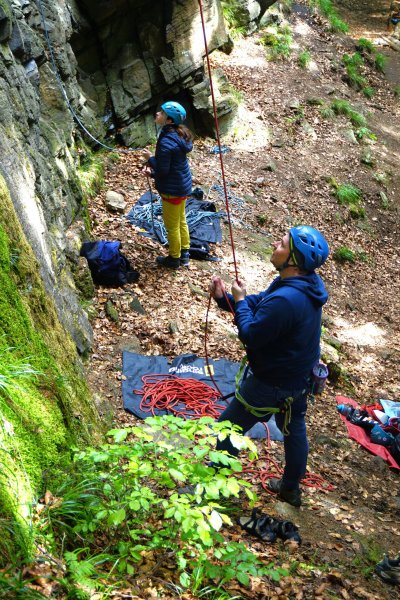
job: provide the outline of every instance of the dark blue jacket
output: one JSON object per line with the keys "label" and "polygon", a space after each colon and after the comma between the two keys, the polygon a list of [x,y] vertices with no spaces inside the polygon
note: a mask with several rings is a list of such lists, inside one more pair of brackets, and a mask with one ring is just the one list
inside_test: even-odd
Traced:
{"label": "dark blue jacket", "polygon": [[160,194],[166,194],[174,196],[186,196],[190,194],[192,190],[192,177],[187,158],[187,154],[192,150],[193,146],[192,141],[187,141],[177,133],[176,128],[171,125],[167,125],[162,128],[156,144],[155,156],[150,157],[148,162],[153,172],[155,183],[155,187]]}
{"label": "dark blue jacket", "polygon": [[[235,317],[240,339],[246,347],[249,364],[255,376],[264,382],[287,389],[300,389],[304,387],[313,367],[319,361],[322,306],[327,302],[328,295],[321,279],[315,272],[307,275],[284,278],[277,277],[266,290],[257,295],[249,295],[242,301],[235,304],[231,295],[227,295],[235,308]],[[228,310],[227,301],[223,298],[217,301],[221,308]]]}

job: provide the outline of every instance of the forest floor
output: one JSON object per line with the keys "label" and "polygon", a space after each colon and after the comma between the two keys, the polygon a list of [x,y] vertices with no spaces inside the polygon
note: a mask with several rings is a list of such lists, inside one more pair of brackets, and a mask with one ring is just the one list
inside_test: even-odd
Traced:
{"label": "forest floor", "polygon": [[[322,397],[309,408],[307,419],[310,444],[309,468],[335,487],[331,492],[310,488],[304,491],[304,504],[299,510],[277,501],[255,484],[260,506],[271,515],[296,521],[304,543],[294,550],[278,544],[268,547],[238,530],[234,531],[253,549],[280,565],[295,561],[297,567],[278,584],[265,579],[249,588],[231,586],[232,593],[244,598],[347,598],[388,599],[398,597],[395,589],[384,584],[372,571],[384,551],[393,555],[400,551],[400,475],[349,439],[336,408],[336,395],[350,396],[360,403],[374,404],[381,398],[400,400],[398,307],[399,279],[400,103],[394,92],[393,84],[366,62],[362,72],[376,92],[370,100],[347,84],[341,57],[356,50],[353,37],[328,34],[325,21],[303,9],[287,15],[294,37],[293,53],[286,60],[268,61],[266,48],[258,43],[263,32],[238,40],[231,54],[212,53],[213,68],[221,68],[244,99],[239,108],[240,124],[233,135],[222,140],[231,150],[223,156],[227,182],[232,194],[245,200],[245,210],[232,212],[238,269],[252,293],[264,289],[274,276],[268,257],[271,242],[281,237],[292,224],[307,223],[321,230],[330,242],[331,258],[320,272],[331,295],[324,311],[324,338],[339,347],[339,362],[347,374],[329,383]],[[139,282],[120,289],[96,289],[94,326],[95,340],[88,374],[101,412],[119,428],[138,421],[123,410],[121,394],[122,350],[173,357],[186,353],[204,354],[204,330],[208,283],[212,274],[219,273],[229,286],[235,275],[226,223],[223,242],[212,249],[221,262],[191,261],[189,268],[170,271],[157,268],[154,258],[165,251],[156,242],[144,237],[121,216],[107,212],[104,200],[107,189],[121,192],[131,207],[147,189],[147,181],[140,172],[141,156],[129,153],[108,168],[105,189],[90,205],[95,239],[119,239],[133,266],[141,272]],[[221,182],[219,157],[209,151],[215,140],[197,139],[190,160],[195,182],[222,211],[225,206],[210,186]],[[241,359],[241,345],[232,338],[230,316],[219,313],[213,306],[210,314],[209,351],[213,358]],[[346,116],[323,117],[320,107],[328,107],[334,98],[344,98],[365,117],[377,140],[359,139]],[[353,219],[347,206],[338,204],[331,182],[350,183],[361,189],[366,216]],[[353,33],[355,38],[386,28],[384,2],[362,2],[366,22]],[[142,597],[173,597],[150,576]],[[334,260],[334,251],[345,246],[354,252],[354,262]],[[307,49],[313,58],[307,68],[300,68],[297,56]],[[282,445],[272,441],[271,453],[278,462],[283,460]],[[111,320],[105,309],[110,300],[118,314],[118,322]],[[387,49],[391,61],[400,73],[400,54]],[[338,2],[339,8],[351,6],[351,17],[354,2]],[[382,5],[382,17],[368,8]],[[136,313],[137,301],[145,314]]]}

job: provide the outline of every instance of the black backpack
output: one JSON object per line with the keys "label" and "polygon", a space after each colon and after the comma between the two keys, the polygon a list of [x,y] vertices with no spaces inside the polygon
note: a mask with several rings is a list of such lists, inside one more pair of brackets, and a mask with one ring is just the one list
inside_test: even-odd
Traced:
{"label": "black backpack", "polygon": [[190,243],[189,254],[191,259],[200,260],[217,261],[221,260],[217,257],[209,254],[210,250],[209,242],[191,239]]}
{"label": "black backpack", "polygon": [[87,242],[83,243],[80,251],[80,255],[86,258],[89,266],[94,283],[110,287],[119,287],[137,281],[139,277],[139,271],[133,270],[128,259],[120,250],[121,242],[117,241],[98,241],[96,242]]}

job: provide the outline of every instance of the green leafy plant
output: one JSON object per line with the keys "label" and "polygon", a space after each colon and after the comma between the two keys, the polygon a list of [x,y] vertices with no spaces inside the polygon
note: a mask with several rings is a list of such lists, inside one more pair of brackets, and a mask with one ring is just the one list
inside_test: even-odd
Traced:
{"label": "green leafy plant", "polygon": [[377,137],[369,128],[365,127],[358,127],[354,132],[357,139],[361,140],[365,138],[371,140],[376,141]]}
{"label": "green leafy plant", "polygon": [[400,98],[400,85],[397,85],[395,86],[393,91],[396,98]]}
{"label": "green leafy plant", "polygon": [[[179,583],[184,588],[200,589],[205,581],[226,582],[234,578],[246,586],[251,575],[275,578],[287,572],[263,562],[243,545],[226,541],[220,530],[224,525],[232,523],[228,514],[233,510],[231,498],[236,499],[242,490],[253,503],[256,498],[248,482],[237,476],[241,470],[241,462],[225,453],[215,450],[215,439],[230,436],[232,443],[254,455],[255,447],[251,440],[240,435],[236,429],[227,422],[217,424],[211,417],[189,422],[171,416],[146,419],[146,427],[135,427],[109,431],[110,443],[75,454],[74,470],[64,480],[56,494],[62,501],[46,508],[44,529],[52,539],[64,539],[65,548],[70,552],[76,547],[76,538],[81,539],[86,550],[68,556],[74,572],[74,582],[83,577],[93,581],[93,586],[104,569],[129,577],[139,572],[144,553],[152,552],[160,561],[165,553],[175,562],[175,569],[179,574]],[[100,535],[107,545],[104,555],[96,558],[97,540]],[[177,493],[180,486],[192,485],[191,494]],[[79,571],[79,564],[82,560],[86,563],[83,575]],[[217,471],[210,463],[222,465]]]}
{"label": "green leafy plant", "polygon": [[289,57],[292,51],[292,44],[293,40],[291,30],[288,25],[282,25],[270,27],[268,31],[260,38],[259,43],[268,47],[268,52],[267,56],[270,61],[285,59]]}
{"label": "green leafy plant", "polygon": [[234,38],[239,38],[246,35],[248,27],[248,18],[242,4],[239,0],[222,0],[221,4],[222,4],[223,15],[228,27],[230,35]]}
{"label": "green leafy plant", "polygon": [[311,54],[309,51],[305,50],[299,54],[298,59],[298,63],[300,67],[306,69],[309,64],[311,60]]}

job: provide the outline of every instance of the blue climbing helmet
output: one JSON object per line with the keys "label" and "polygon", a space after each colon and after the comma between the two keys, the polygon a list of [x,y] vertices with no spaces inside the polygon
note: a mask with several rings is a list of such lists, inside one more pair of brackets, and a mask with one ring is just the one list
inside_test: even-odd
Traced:
{"label": "blue climbing helmet", "polygon": [[329,254],[329,247],[327,242],[323,235],[317,230],[310,226],[302,225],[294,227],[289,230],[289,238],[290,256],[295,264],[301,269],[307,271],[313,271],[324,264]]}
{"label": "blue climbing helmet", "polygon": [[175,125],[180,125],[186,118],[186,111],[182,105],[176,102],[172,101],[168,101],[161,105],[161,109],[166,113],[169,118],[171,118]]}

